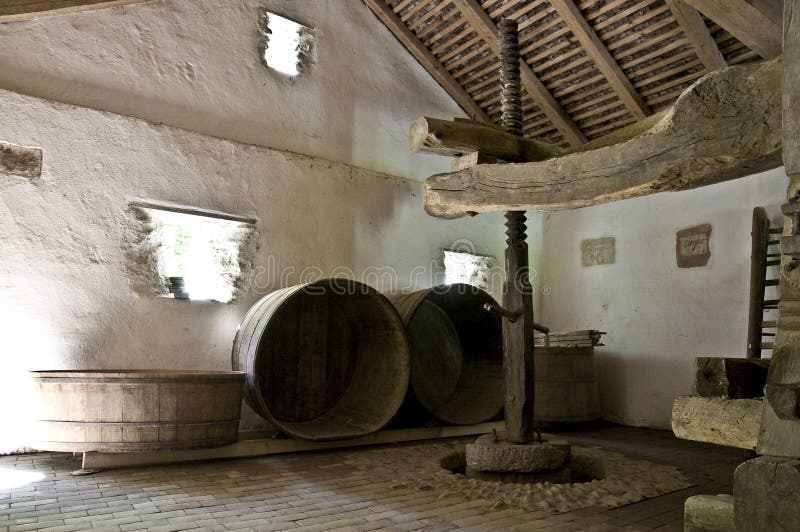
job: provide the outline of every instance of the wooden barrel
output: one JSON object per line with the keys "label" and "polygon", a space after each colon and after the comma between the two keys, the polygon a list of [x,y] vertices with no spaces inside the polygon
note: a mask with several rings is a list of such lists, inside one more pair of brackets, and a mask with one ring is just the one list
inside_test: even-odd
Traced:
{"label": "wooden barrel", "polygon": [[502,364],[502,325],[499,317],[483,309],[485,303],[496,303],[491,296],[479,288],[464,284],[451,284],[411,293],[389,297],[402,317],[407,329],[411,361],[411,378],[410,391],[428,412],[440,420],[452,424],[473,424],[492,420],[504,406],[504,380]]}
{"label": "wooden barrel", "polygon": [[550,422],[579,422],[595,420],[601,418],[598,401],[598,393],[594,363],[594,349],[590,347],[544,347],[536,346],[534,352],[535,380],[535,417],[537,421]]}
{"label": "wooden barrel", "polygon": [[385,297],[367,285],[342,279],[329,279],[279,290],[266,295],[250,309],[241,322],[234,341],[232,356],[233,368],[246,371],[245,399],[254,410],[283,431],[295,437],[314,440],[330,440],[361,436],[378,430],[388,423],[399,409],[408,388],[409,372],[408,346],[402,322],[396,311]]}
{"label": "wooden barrel", "polygon": [[119,452],[210,447],[232,443],[237,440],[244,376],[242,372],[222,371],[113,370],[63,371],[31,371],[36,392],[36,416],[33,447],[40,450]]}

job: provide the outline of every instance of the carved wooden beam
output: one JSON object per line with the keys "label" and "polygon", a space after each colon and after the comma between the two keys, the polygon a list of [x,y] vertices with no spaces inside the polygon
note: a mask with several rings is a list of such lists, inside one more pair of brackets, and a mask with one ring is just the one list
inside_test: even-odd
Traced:
{"label": "carved wooden beam", "polygon": [[632,138],[610,146],[565,155],[540,162],[499,164],[481,164],[457,172],[432,176],[425,185],[425,208],[433,216],[452,218],[480,212],[515,210],[556,210],[582,207],[665,191],[686,190],[737,178],[781,166],[781,60],[776,59],[768,62],[735,66],[710,73],[686,90],[671,109],[649,129],[638,133]]}
{"label": "carved wooden beam", "polygon": [[776,22],[773,8],[766,8],[775,2],[755,2],[744,0],[685,0],[693,7],[715,22],[762,57],[767,58],[775,57],[781,54],[782,42],[782,29],[779,22]]}
{"label": "carved wooden beam", "polygon": [[424,45],[410,29],[405,25],[384,0],[362,0],[369,8],[386,26],[404,46],[463,110],[473,119],[484,122],[491,123],[491,119],[472,98],[447,71],[439,61]]}
{"label": "carved wooden beam", "polygon": [[27,0],[15,0],[10,2],[8,1],[0,2],[0,23],[29,20],[49,15],[73,13],[78,12],[145,2],[150,0]]}
{"label": "carved wooden beam", "polygon": [[412,123],[409,133],[411,151],[458,157],[468,153],[480,151],[482,155],[515,162],[540,161],[564,153],[563,149],[557,146],[510,134],[500,127],[462,119],[450,121],[426,117],[420,117]]}

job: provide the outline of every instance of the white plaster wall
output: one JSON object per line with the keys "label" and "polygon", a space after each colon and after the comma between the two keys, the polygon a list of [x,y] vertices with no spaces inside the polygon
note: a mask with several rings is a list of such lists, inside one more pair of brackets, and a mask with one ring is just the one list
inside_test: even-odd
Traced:
{"label": "white plaster wall", "polygon": [[[420,183],[321,159],[218,139],[137,119],[0,91],[0,140],[44,149],[42,184],[15,177],[0,177],[0,390],[0,417],[4,422],[0,450],[9,450],[24,444],[14,426],[28,413],[17,392],[27,370],[86,368],[159,368],[230,369],[230,347],[238,322],[250,305],[267,291],[300,282],[300,272],[308,266],[324,277],[340,266],[360,274],[369,268],[394,268],[400,286],[406,285],[415,267],[430,275],[432,262],[456,240],[469,239],[477,252],[497,256],[502,268],[502,216],[490,215],[455,221],[438,220],[424,214]],[[147,198],[257,216],[260,248],[253,267],[266,269],[235,304],[191,302],[140,296],[130,288],[124,248],[131,231],[130,199]],[[414,280],[420,289],[434,282],[427,274]]]}
{"label": "white plaster wall", "polygon": [[[596,363],[605,418],[628,425],[669,428],[672,398],[691,392],[694,356],[745,356],[749,292],[751,215],[754,206],[766,206],[771,217],[780,219],[779,205],[784,202],[787,180],[783,168],[692,191],[666,193],[576,210],[544,215],[543,271],[552,293],[542,298],[543,321],[555,330],[600,329],[609,333],[603,340],[607,347],[597,349]],[[684,269],[676,267],[675,234],[680,229],[704,223],[712,224],[711,257],[707,267]],[[616,264],[581,267],[580,240],[602,236],[616,236]]]}
{"label": "white plaster wall", "polygon": [[[303,153],[403,177],[422,180],[433,173],[447,170],[449,163],[437,156],[409,154],[407,133],[410,122],[419,115],[449,118],[465,114],[360,0],[155,0],[146,3],[0,25],[0,88],[48,99],[129,115],[219,137]],[[318,38],[318,62],[308,75],[292,80],[265,68],[257,57],[258,24],[263,6],[315,28]]]}

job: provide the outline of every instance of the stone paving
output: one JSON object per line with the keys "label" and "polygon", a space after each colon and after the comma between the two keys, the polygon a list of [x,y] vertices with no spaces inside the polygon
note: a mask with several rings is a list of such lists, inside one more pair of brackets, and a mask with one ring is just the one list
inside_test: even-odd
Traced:
{"label": "stone paving", "polygon": [[398,462],[402,463],[409,447],[429,445],[432,457],[441,443],[395,445],[405,452],[379,454],[389,468],[374,460],[375,468],[365,467],[353,450],[320,452],[247,459],[111,470],[80,478],[69,474],[81,466],[78,459],[66,454],[46,453],[0,457],[0,530],[125,530],[173,531],[191,529],[214,530],[532,530],[561,531],[584,530],[681,530],[683,501],[692,494],[730,493],[734,468],[748,457],[744,451],[678,440],[668,432],[620,427],[604,427],[561,434],[575,444],[598,445],[624,453],[627,457],[680,467],[695,486],[615,509],[595,505],[561,513],[497,504],[486,498],[467,500],[457,493],[400,482],[396,474]]}

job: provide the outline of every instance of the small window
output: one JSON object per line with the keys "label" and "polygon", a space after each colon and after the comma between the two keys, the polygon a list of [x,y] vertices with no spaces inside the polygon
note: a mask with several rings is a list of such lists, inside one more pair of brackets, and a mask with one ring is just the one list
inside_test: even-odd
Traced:
{"label": "small window", "polygon": [[263,16],[261,29],[262,39],[259,49],[262,61],[266,66],[290,77],[294,77],[306,72],[313,61],[314,45],[314,37],[311,29],[289,19],[268,11]]}
{"label": "small window", "polygon": [[491,282],[491,271],[494,265],[495,261],[494,257],[477,255],[465,252],[451,251],[444,251],[445,283],[450,284],[461,283],[473,285],[485,290],[489,289]]}
{"label": "small window", "polygon": [[241,254],[254,228],[255,219],[236,215],[170,205],[155,204],[147,202],[133,202],[132,206],[144,213],[149,223],[145,249],[154,256],[154,265],[157,270],[158,285],[156,289],[159,296],[190,300],[209,300],[227,303],[234,299],[238,282],[242,275]]}

